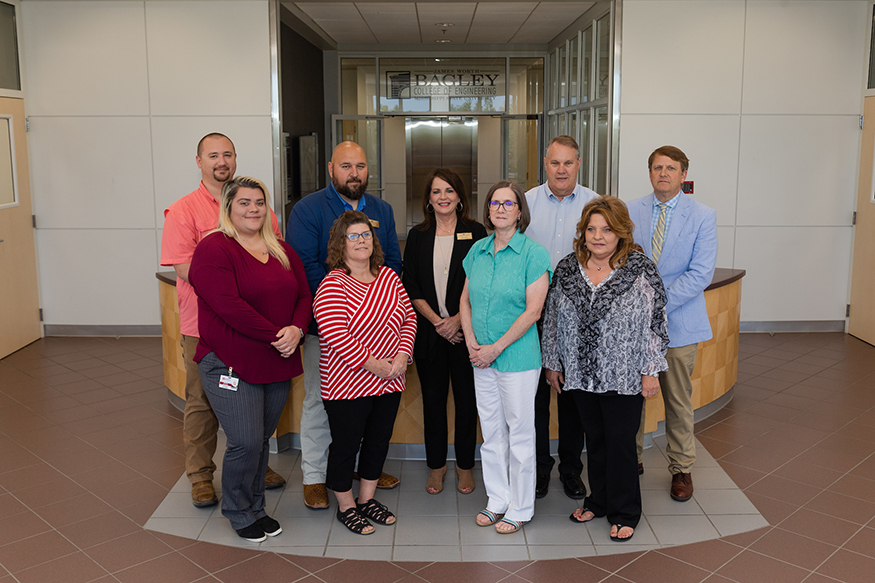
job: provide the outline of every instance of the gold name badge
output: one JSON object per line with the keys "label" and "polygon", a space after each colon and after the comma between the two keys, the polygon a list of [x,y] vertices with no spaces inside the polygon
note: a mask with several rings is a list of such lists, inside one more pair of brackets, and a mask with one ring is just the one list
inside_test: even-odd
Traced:
{"label": "gold name badge", "polygon": [[472,233],[468,232],[462,232],[456,234],[457,240],[471,240],[472,238]]}
{"label": "gold name badge", "polygon": [[372,227],[377,228],[379,228],[379,221],[373,219],[369,219],[369,221]]}

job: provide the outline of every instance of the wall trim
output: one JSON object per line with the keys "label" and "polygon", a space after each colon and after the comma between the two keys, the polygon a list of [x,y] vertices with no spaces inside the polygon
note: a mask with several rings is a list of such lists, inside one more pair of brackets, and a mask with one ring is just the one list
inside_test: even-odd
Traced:
{"label": "wall trim", "polygon": [[845,332],[845,320],[818,320],[816,321],[753,321],[740,323],[740,332],[745,333],[760,333],[767,332],[771,333],[790,332]]}
{"label": "wall trim", "polygon": [[161,325],[76,325],[44,324],[44,336],[80,336],[105,337],[109,336],[114,337],[130,336],[135,337],[158,337],[162,336]]}

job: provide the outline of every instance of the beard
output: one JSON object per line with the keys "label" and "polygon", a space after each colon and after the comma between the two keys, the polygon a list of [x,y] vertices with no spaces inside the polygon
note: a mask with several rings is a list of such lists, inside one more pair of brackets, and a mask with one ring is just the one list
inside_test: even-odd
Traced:
{"label": "beard", "polygon": [[218,167],[213,170],[213,178],[216,182],[220,183],[224,183],[232,179],[232,175],[229,167]]}
{"label": "beard", "polygon": [[367,189],[368,183],[367,177],[359,181],[349,181],[344,184],[339,183],[333,176],[332,179],[332,184],[340,195],[350,200],[359,200]]}

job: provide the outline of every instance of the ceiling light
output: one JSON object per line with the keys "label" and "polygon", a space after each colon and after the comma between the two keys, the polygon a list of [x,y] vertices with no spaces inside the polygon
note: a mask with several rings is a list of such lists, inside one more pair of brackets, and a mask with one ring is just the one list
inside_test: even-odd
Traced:
{"label": "ceiling light", "polygon": [[453,42],[449,39],[438,39],[434,42],[439,43],[450,43]]}
{"label": "ceiling light", "polygon": [[435,23],[435,26],[440,27],[444,27],[442,28],[454,26],[454,23]]}

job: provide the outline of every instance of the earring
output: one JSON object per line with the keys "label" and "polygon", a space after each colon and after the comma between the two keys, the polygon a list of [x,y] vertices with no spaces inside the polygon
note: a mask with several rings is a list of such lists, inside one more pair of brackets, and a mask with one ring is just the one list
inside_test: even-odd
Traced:
{"label": "earring", "polygon": [[461,212],[464,207],[463,206],[462,202],[460,201],[457,206],[456,209],[457,212]]}
{"label": "earring", "polygon": [[434,213],[434,209],[433,205],[429,202],[426,206],[427,212],[432,213]]}

